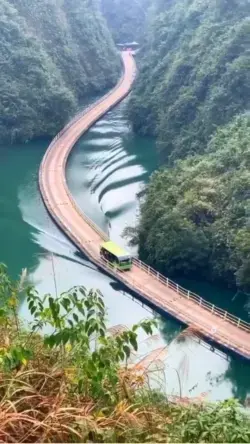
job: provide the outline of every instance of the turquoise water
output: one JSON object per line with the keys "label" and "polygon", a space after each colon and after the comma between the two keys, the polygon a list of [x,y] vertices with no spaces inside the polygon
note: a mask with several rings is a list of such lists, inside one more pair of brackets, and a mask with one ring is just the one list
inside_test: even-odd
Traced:
{"label": "turquoise water", "polygon": [[[75,247],[71,243],[58,229],[48,215],[40,198],[37,183],[38,168],[49,141],[38,141],[28,144],[2,147],[0,151],[1,160],[0,167],[0,195],[1,203],[0,236],[1,243],[0,260],[8,264],[11,275],[15,278],[24,266],[29,269],[29,277],[41,293],[55,293],[54,280],[52,269],[52,252],[54,257],[56,283],[59,291],[64,291],[75,285],[84,285],[88,288],[100,288],[104,295],[110,325],[124,324],[129,326],[143,318],[154,315],[132,299],[117,282],[103,274],[85,258],[77,254]],[[122,104],[94,126],[79,142],[71,155],[67,172],[67,178],[71,190],[81,208],[96,222],[109,233],[112,239],[126,246],[126,241],[120,236],[126,225],[135,225],[138,212],[136,196],[148,180],[157,163],[154,153],[154,141],[133,135],[124,116],[124,104]],[[180,330],[180,325],[172,320],[159,318],[159,330],[150,341],[141,334],[139,351],[140,357],[158,347],[166,346],[165,372],[161,382],[168,393],[179,393],[180,389],[176,371],[180,374],[182,383],[181,390],[182,394],[195,396],[207,391],[209,399],[224,399],[235,395],[243,400],[250,391],[249,365],[243,361],[231,358],[216,350],[212,352],[208,345],[190,341],[179,344],[172,342]],[[21,313],[25,318],[29,318],[25,301],[22,302]],[[209,294],[217,295],[218,301],[221,294],[217,287],[211,287]],[[205,292],[206,284],[201,291]]]}

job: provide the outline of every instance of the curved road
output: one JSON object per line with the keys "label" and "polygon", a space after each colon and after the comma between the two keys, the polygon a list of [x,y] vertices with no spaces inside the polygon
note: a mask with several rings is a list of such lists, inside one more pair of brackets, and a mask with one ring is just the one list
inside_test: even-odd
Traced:
{"label": "curved road", "polygon": [[170,314],[183,323],[192,327],[202,336],[250,360],[250,324],[246,323],[224,311],[208,303],[198,296],[180,287],[141,262],[135,259],[131,271],[122,273],[115,270],[101,259],[99,253],[101,242],[108,237],[87,217],[81,211],[77,206],[67,186],[65,175],[66,163],[71,150],[79,138],[84,133],[99,119],[108,111],[123,99],[130,92],[136,72],[136,66],[132,55],[128,52],[123,52],[122,57],[124,65],[124,73],[122,78],[115,88],[85,112],[79,115],[62,130],[52,142],[45,155],[39,171],[39,186],[45,204],[49,212],[55,221],[80,250],[86,254],[92,262],[122,282],[137,294],[141,300],[163,312]]}

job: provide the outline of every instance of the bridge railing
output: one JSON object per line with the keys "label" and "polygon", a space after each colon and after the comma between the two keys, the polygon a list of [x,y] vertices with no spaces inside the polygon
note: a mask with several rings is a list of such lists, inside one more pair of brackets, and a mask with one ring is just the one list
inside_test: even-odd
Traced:
{"label": "bridge railing", "polygon": [[[175,292],[180,296],[191,301],[200,306],[207,311],[229,322],[234,325],[238,328],[246,331],[250,333],[250,324],[235,316],[207,301],[198,295],[186,289],[160,273],[137,258],[133,258],[133,264],[164,285]],[[67,184],[65,184],[65,189],[70,200],[72,204],[75,209],[93,230],[105,241],[109,241],[109,236],[92,221],[79,207],[69,190]]]}
{"label": "bridge railing", "polygon": [[[239,328],[250,333],[250,324],[205,300],[196,294],[184,288],[155,270],[140,260],[133,258],[133,264],[161,283],[175,292],[180,296],[191,301],[200,306],[204,309]],[[81,118],[98,104],[102,102],[116,90],[123,81],[124,72],[118,84],[109,92],[92,105],[88,107],[83,111],[77,114],[74,119],[69,122],[52,141],[44,156],[40,170],[40,178],[42,175],[43,167],[48,156],[54,145],[67,130],[73,126],[75,122]],[[65,189],[70,200],[75,209],[93,230],[105,241],[109,240],[108,235],[101,230],[87,215],[83,213],[72,196],[65,181]],[[81,250],[82,245],[82,241],[76,237],[73,232],[64,225],[63,229]],[[55,213],[51,207],[49,202],[46,202],[47,207],[50,208],[51,212],[56,220],[60,226],[61,222],[57,217]],[[104,263],[104,260],[100,260],[95,257],[92,257],[95,263],[100,263],[103,267]],[[40,179],[40,186],[43,190],[43,181]],[[109,270],[112,264],[110,264],[106,261]],[[127,284],[127,280],[123,279],[119,278]],[[137,282],[135,288],[137,290],[139,286]],[[44,189],[43,195],[45,198],[46,194]],[[171,314],[171,309],[169,306],[169,311]],[[143,288],[145,292],[145,287],[143,287]]]}
{"label": "bridge railing", "polygon": [[[207,301],[198,295],[186,289],[160,273],[140,260],[133,257],[133,264],[145,272],[151,277],[155,279],[179,295],[179,296],[189,300],[200,306],[207,311],[232,324],[240,329],[250,333],[250,324]],[[65,184],[65,189],[73,207],[93,230],[98,234],[103,241],[109,241],[109,236],[100,228],[81,210],[69,191],[67,184]],[[81,250],[82,241],[76,238],[74,234],[70,230],[66,229],[71,238],[74,236],[76,243]],[[100,262],[101,264],[106,263],[109,267],[114,268],[112,264],[103,259]],[[138,283],[136,283],[135,289],[138,289]],[[140,287],[145,290],[145,287]]]}
{"label": "bridge railing", "polygon": [[[39,172],[39,184],[40,188],[44,190],[42,194],[44,199],[46,202],[46,206],[50,207],[49,201],[45,199],[46,193],[43,186],[42,174],[45,164],[48,157],[53,148],[56,143],[63,135],[70,128],[79,120],[91,110],[95,108],[99,104],[103,102],[110,96],[119,88],[122,83],[124,79],[125,72],[123,71],[120,79],[116,86],[99,99],[92,104],[87,107],[82,111],[77,114],[58,134],[54,137],[44,155]],[[105,241],[108,241],[109,239],[108,235],[95,224],[86,214],[82,212],[69,190],[69,189],[65,180],[64,186],[69,199],[70,199],[72,205],[80,215],[83,219],[84,218],[88,225],[93,228],[96,233]],[[62,167],[65,169],[67,161],[67,157]],[[136,68],[133,74],[134,79],[136,75]],[[131,85],[129,89],[130,90],[132,85]],[[112,108],[114,105],[112,103]],[[54,210],[51,208],[52,212]]]}
{"label": "bridge railing", "polygon": [[[116,268],[113,263],[111,263],[104,258],[99,258],[94,261],[110,273],[114,275],[114,277],[119,276],[119,280],[132,289],[135,289],[137,293],[141,295],[143,299],[146,299],[154,305],[155,305],[157,301],[157,306],[166,312],[166,308],[169,313],[176,317],[176,313],[170,303],[166,306],[158,297],[158,294],[151,290],[146,291],[145,285],[138,284],[138,281],[133,281],[131,286],[131,282],[126,279],[127,273],[126,271],[121,271]],[[229,338],[219,330],[219,335],[215,335],[217,334],[216,328],[213,332],[204,323],[201,318],[201,322],[199,326],[199,331],[201,335],[213,339],[217,336],[217,340],[223,345],[228,348],[238,353],[241,352],[242,356],[246,356],[250,357],[250,346],[248,349],[240,344],[240,339],[236,348],[235,344],[233,345]],[[180,308],[178,311],[178,318],[184,322],[195,326],[197,323],[197,319],[192,316],[192,312],[187,314],[185,310]],[[168,282],[177,285],[170,280],[168,278]]]}
{"label": "bridge railing", "polygon": [[[118,89],[122,83],[124,79],[125,72],[123,71],[119,81],[118,82],[115,86],[114,88],[109,91],[103,96],[92,104],[88,106],[82,111],[81,111],[74,116],[62,129],[52,140],[44,156],[42,161],[41,168],[43,168],[43,166],[51,150],[55,144],[68,129],[70,128],[79,120],[90,111],[90,110],[95,108],[96,106],[104,101]],[[133,75],[134,79],[136,75],[136,70]]]}
{"label": "bridge railing", "polygon": [[[146,291],[145,285],[138,284],[138,281],[130,280],[126,279],[127,273],[126,271],[120,271],[115,265],[104,258],[99,257],[99,258],[93,257],[95,264],[106,270],[115,277],[119,277],[119,280],[132,289],[136,290],[136,292],[140,294],[144,300],[146,300],[154,306],[157,302],[157,307],[162,309],[163,311],[167,311],[175,317],[176,317],[176,312],[169,302],[167,306],[162,300],[158,298],[158,294],[150,289],[150,291]],[[212,331],[205,324],[201,318],[199,329],[200,336],[208,337],[211,339],[217,339],[217,342],[219,342],[226,347],[238,353],[241,352],[242,356],[250,356],[250,347],[248,349],[240,344],[240,339],[237,346],[230,341],[229,337],[224,334],[220,329],[218,337],[216,330]],[[186,310],[179,308],[178,311],[178,318],[184,322],[190,325],[197,326],[197,319],[192,316],[192,312],[187,314]],[[173,281],[168,280],[169,283]]]}
{"label": "bridge railing", "polygon": [[250,334],[250,324],[220,308],[212,304],[196,294],[184,288],[170,279],[166,277],[138,259],[133,259],[133,263],[138,267],[151,276],[157,279],[161,283],[165,285],[169,288],[174,291],[181,296],[189,300],[194,302],[198,305],[202,307],[211,313],[216,315],[223,319],[228,321],[241,329],[248,331]]}

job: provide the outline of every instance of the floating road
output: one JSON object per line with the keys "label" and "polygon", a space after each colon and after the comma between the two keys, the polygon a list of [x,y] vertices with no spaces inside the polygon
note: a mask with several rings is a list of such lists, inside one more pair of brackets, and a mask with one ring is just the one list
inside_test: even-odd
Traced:
{"label": "floating road", "polygon": [[124,68],[123,76],[115,88],[97,102],[82,113],[77,115],[54,139],[46,152],[40,167],[39,176],[39,186],[45,204],[49,213],[60,228],[83,253],[87,255],[89,259],[99,267],[113,276],[136,294],[145,303],[163,313],[168,313],[186,325],[193,327],[197,333],[223,348],[231,351],[245,358],[250,360],[250,324],[209,303],[197,295],[176,284],[139,260],[134,259],[131,271],[121,272],[116,270],[107,262],[100,258],[100,244],[108,237],[78,207],[68,188],[65,174],[68,157],[75,144],[88,129],[111,109],[129,94],[136,74],[136,66],[132,54],[128,51],[123,51],[122,57]]}

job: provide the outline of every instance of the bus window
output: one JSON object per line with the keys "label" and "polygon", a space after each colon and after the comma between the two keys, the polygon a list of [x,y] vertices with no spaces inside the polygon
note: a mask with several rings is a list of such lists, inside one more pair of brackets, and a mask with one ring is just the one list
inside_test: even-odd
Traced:
{"label": "bus window", "polygon": [[132,259],[130,254],[111,241],[107,241],[102,244],[100,250],[100,255],[109,262],[116,267],[121,271],[126,270],[130,270],[132,266]]}

